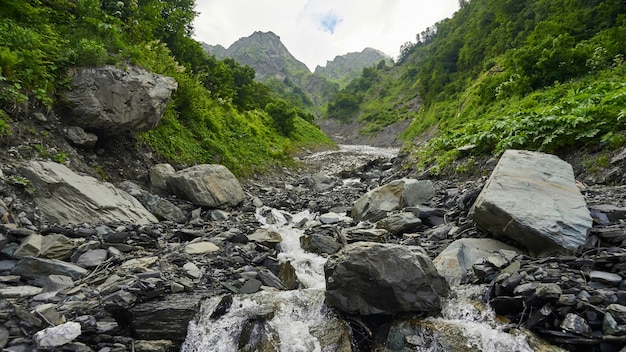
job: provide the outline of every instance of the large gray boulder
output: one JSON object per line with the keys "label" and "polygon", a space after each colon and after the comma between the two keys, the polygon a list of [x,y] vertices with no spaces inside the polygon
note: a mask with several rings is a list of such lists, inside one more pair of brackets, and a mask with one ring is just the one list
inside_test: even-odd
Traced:
{"label": "large gray boulder", "polygon": [[324,269],[326,279],[327,303],[347,313],[364,315],[381,314],[391,315],[404,312],[439,312],[441,298],[448,293],[449,287],[445,279],[439,275],[431,260],[421,247],[369,242],[357,242],[346,246],[339,252],[329,257]]}
{"label": "large gray boulder", "polygon": [[108,183],[100,181],[92,177],[78,175],[64,165],[53,162],[31,161],[21,168],[21,174],[28,179],[36,190],[34,201],[50,222],[62,224],[69,223],[104,223],[121,221],[142,224],[154,223],[159,221],[132,196]]}
{"label": "large gray boulder", "polygon": [[435,191],[431,181],[427,180],[403,179],[399,179],[369,191],[355,202],[352,209],[351,214],[355,221],[370,221],[375,222],[385,217],[391,211],[421,204],[434,196]]}
{"label": "large gray boulder", "polygon": [[245,194],[238,180],[225,166],[216,164],[201,164],[176,172],[169,177],[167,184],[172,191],[178,196],[192,202],[196,205],[212,208],[223,208],[236,206],[243,202],[245,198]]}
{"label": "large gray boulder", "polygon": [[522,244],[532,253],[539,256],[549,255],[554,253],[574,251],[586,241],[587,234],[592,225],[592,219],[583,196],[576,185],[572,167],[566,162],[553,155],[543,153],[515,150],[507,150],[502,157],[470,210],[469,217],[474,220],[479,227],[497,236],[506,236]]}
{"label": "large gray boulder", "polygon": [[464,238],[455,241],[443,250],[433,261],[433,262],[439,273],[447,279],[450,285],[455,285],[461,283],[472,269],[472,265],[482,258],[502,250],[511,251],[515,253],[522,253],[518,249],[495,239],[483,238]]}
{"label": "large gray boulder", "polygon": [[151,73],[141,68],[131,66],[125,69],[117,68],[113,66],[91,68],[77,68],[71,76],[70,90],[62,93],[63,98],[67,101],[69,108],[68,115],[64,118],[69,122],[88,130],[98,131],[110,134],[126,131],[146,131],[155,127],[160,120],[173,92],[177,90],[177,83],[173,78]]}

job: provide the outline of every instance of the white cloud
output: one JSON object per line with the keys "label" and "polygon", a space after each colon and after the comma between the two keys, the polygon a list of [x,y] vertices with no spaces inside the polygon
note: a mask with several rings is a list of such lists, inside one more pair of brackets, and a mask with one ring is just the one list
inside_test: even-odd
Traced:
{"label": "white cloud", "polygon": [[220,44],[227,47],[240,38],[249,36],[255,31],[274,32],[297,59],[303,62],[312,70],[318,65],[324,65],[335,56],[362,50],[367,47],[378,49],[393,57],[398,55],[400,46],[408,41],[415,42],[416,34],[437,22],[452,15],[458,8],[458,0],[286,0],[196,0],[196,10],[200,13],[195,22],[195,39],[211,44]]}

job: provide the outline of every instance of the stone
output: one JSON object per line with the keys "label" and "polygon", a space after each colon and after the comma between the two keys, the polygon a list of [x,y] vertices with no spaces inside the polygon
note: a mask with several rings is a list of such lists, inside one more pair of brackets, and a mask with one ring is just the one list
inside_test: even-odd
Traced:
{"label": "stone", "polygon": [[184,252],[188,254],[195,255],[210,253],[214,252],[219,251],[220,248],[212,242],[202,241],[204,242],[197,242],[191,243],[185,246]]}
{"label": "stone", "polygon": [[539,298],[543,300],[555,300],[559,299],[563,292],[561,288],[558,284],[554,283],[540,283],[535,289],[535,295]]}
{"label": "stone", "polygon": [[390,212],[405,207],[413,207],[431,198],[434,194],[434,188],[431,193],[432,182],[428,188],[427,184],[431,181],[424,182],[413,179],[399,179],[369,191],[355,202],[354,202],[351,214],[354,221],[368,221],[375,222],[385,217]]}
{"label": "stone", "polygon": [[464,281],[472,268],[472,265],[477,262],[480,258],[486,257],[493,253],[503,250],[511,250],[519,253],[519,250],[509,245],[494,239],[487,239],[464,238],[455,241],[449,245],[432,261],[439,272],[447,280],[450,285],[456,285]]}
{"label": "stone", "polygon": [[98,140],[98,138],[96,134],[86,132],[82,127],[76,126],[70,126],[63,129],[65,136],[70,143],[74,145],[82,148],[89,149],[93,148]]}
{"label": "stone", "polygon": [[591,332],[591,328],[585,319],[578,315],[573,313],[567,313],[560,325],[561,329],[575,334],[582,335],[587,335]]}
{"label": "stone", "polygon": [[591,281],[606,283],[610,285],[619,285],[623,279],[622,278],[619,274],[605,272],[603,271],[595,271],[595,270],[589,272],[589,277]]}
{"label": "stone", "polygon": [[63,275],[49,275],[44,282],[43,290],[46,292],[62,291],[66,289],[71,288],[75,285],[71,277]]}
{"label": "stone", "polygon": [[376,227],[384,229],[388,231],[394,235],[400,235],[414,230],[419,227],[422,223],[419,217],[410,212],[403,212],[401,213],[393,214],[381,220],[376,223]]}
{"label": "stone", "polygon": [[166,164],[157,164],[151,167],[149,174],[150,182],[153,187],[161,191],[168,191],[167,181],[169,177],[173,175],[176,171],[170,164],[164,163]]}
{"label": "stone", "polygon": [[233,207],[242,203],[245,198],[245,194],[239,182],[233,174],[224,165],[210,164],[201,164],[185,169],[179,171],[170,176],[167,182],[168,186],[177,196],[190,201],[196,205],[212,208],[218,208]]}
{"label": "stone", "polygon": [[50,259],[64,260],[68,260],[72,252],[76,247],[73,240],[64,235],[55,233],[51,233],[43,237],[42,246],[39,257]]}
{"label": "stone", "polygon": [[0,326],[0,348],[4,349],[3,348],[8,344],[10,334],[8,330],[3,326]]}
{"label": "stone", "polygon": [[401,200],[401,204],[403,208],[410,207],[415,207],[422,204],[427,201],[431,199],[435,194],[435,190],[432,181],[428,180],[404,179],[404,190],[402,194]]}
{"label": "stone", "polygon": [[319,216],[319,221],[323,224],[333,224],[343,222],[349,222],[352,220],[350,217],[332,212],[328,212],[323,214]]}
{"label": "stone", "polygon": [[193,263],[189,262],[183,265],[183,269],[187,275],[188,276],[193,279],[198,279],[202,278],[203,274],[201,269],[196,265]]}
{"label": "stone", "polygon": [[326,283],[327,303],[346,313],[366,315],[379,314],[390,315],[407,312],[438,312],[441,308],[441,298],[448,293],[449,288],[445,279],[439,275],[431,260],[421,247],[367,242],[357,242],[346,246],[339,252],[329,257],[324,268]]}
{"label": "stone", "polygon": [[89,250],[84,253],[80,255],[76,262],[76,264],[84,268],[95,268],[101,264],[107,259],[108,253],[106,249],[92,249],[94,250]]}
{"label": "stone", "polygon": [[586,241],[588,232],[592,224],[592,219],[583,197],[575,182],[572,166],[566,162],[553,155],[536,152],[513,150],[506,150],[471,209],[468,216],[482,229],[497,236],[506,236],[522,244],[536,255],[545,256],[556,253],[576,251]]}
{"label": "stone", "polygon": [[21,171],[24,176],[30,180],[37,191],[34,201],[50,222],[63,223],[102,223],[122,221],[143,224],[158,222],[156,218],[141,205],[136,199],[125,192],[116,188],[112,184],[100,181],[92,177],[78,175],[64,165],[53,162],[31,161],[22,167]]}
{"label": "stone", "polygon": [[59,325],[47,328],[36,333],[34,336],[35,341],[39,347],[45,348],[62,346],[72,341],[82,334],[81,325],[76,322],[69,322]]}
{"label": "stone", "polygon": [[146,272],[150,271],[149,267],[156,263],[159,258],[156,256],[152,256],[148,257],[131,259],[121,264],[119,268],[125,270],[131,270],[134,272]]}
{"label": "stone", "polygon": [[616,321],[620,324],[626,324],[626,306],[619,304],[615,304],[615,303],[607,306],[606,311],[611,314]]}
{"label": "stone", "polygon": [[115,134],[127,131],[147,131],[154,128],[160,121],[166,106],[177,87],[177,83],[173,78],[151,73],[139,67],[129,66],[124,70],[113,66],[79,68],[72,71],[70,84],[71,90],[59,93],[68,104],[68,112],[64,118],[66,122],[89,130],[109,134]]}
{"label": "stone", "polygon": [[259,228],[253,233],[247,236],[249,241],[253,241],[259,243],[263,245],[271,248],[275,248],[282,240],[282,236],[277,232],[271,229]]}
{"label": "stone", "polygon": [[33,234],[23,239],[19,247],[15,251],[13,255],[17,259],[29,256],[35,257],[39,256],[43,243],[43,236],[37,234]]}
{"label": "stone", "polygon": [[12,286],[0,288],[0,297],[5,298],[18,298],[31,297],[39,294],[44,290],[40,287],[38,287],[26,285],[27,286]]}
{"label": "stone", "polygon": [[262,282],[256,279],[252,278],[247,280],[246,280],[242,286],[239,290],[239,293],[246,294],[254,293],[258,291],[260,288],[262,284]]}
{"label": "stone", "polygon": [[11,273],[30,279],[35,279],[39,277],[50,275],[65,275],[70,277],[73,279],[79,279],[88,273],[87,270],[79,266],[59,260],[30,257],[26,257],[21,259],[20,259],[13,269]]}
{"label": "stone", "polygon": [[133,346],[135,352],[165,352],[169,351],[172,346],[172,341],[166,340],[135,340]]}
{"label": "stone", "polygon": [[[137,304],[120,315],[119,319],[125,324],[130,323],[131,327],[139,339],[148,340],[158,340],[163,339],[172,341],[174,344],[179,346],[185,339],[189,323],[198,310],[200,302],[203,298],[203,294],[190,294],[183,293],[179,294],[171,294],[159,300],[154,300]],[[124,317],[131,317],[130,322],[124,321]]]}
{"label": "stone", "polygon": [[309,235],[305,235],[300,237],[300,244],[301,248],[308,252],[320,254],[324,253],[329,254],[333,254],[341,249],[341,245],[333,238],[329,236],[318,234],[311,234]]}
{"label": "stone", "polygon": [[329,190],[334,186],[335,182],[334,178],[322,173],[315,173],[314,175],[308,176],[304,179],[305,184],[309,187],[314,189],[319,192],[323,192]]}

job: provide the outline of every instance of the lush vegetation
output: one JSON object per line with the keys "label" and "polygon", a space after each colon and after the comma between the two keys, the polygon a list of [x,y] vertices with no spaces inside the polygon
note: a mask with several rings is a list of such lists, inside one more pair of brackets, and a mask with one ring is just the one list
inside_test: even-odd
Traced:
{"label": "lush vegetation", "polygon": [[[626,109],[626,70],[624,66],[626,35],[626,3],[620,0],[462,0],[460,9],[452,18],[444,20],[417,35],[416,42],[403,44],[397,64],[385,74],[381,72],[374,87],[364,84],[372,73],[364,71],[361,78],[341,91],[328,110],[330,117],[370,119],[382,126],[395,118],[413,117],[413,123],[404,135],[409,150],[419,149],[417,155],[422,166],[427,167],[434,163],[440,168],[461,155],[459,147],[474,154],[497,154],[508,148],[521,148],[557,152],[565,148],[589,146],[612,148],[623,145]],[[398,110],[402,102],[410,101],[418,95],[422,105],[419,112]],[[435,135],[426,145],[414,145],[426,133]]]}
{"label": "lush vegetation", "polygon": [[424,107],[405,136],[410,139],[435,125],[440,131],[419,153],[422,165],[429,165],[435,159],[439,168],[460,156],[459,147],[469,147],[474,154],[498,154],[511,147],[554,152],[573,147],[594,146],[604,148],[614,148],[623,144],[626,108],[626,70],[624,63],[626,32],[626,3],[616,0],[556,0],[511,1],[475,0],[461,3],[461,8],[452,19],[441,22],[414,45],[405,48],[404,60],[416,68],[417,88],[424,101]]}
{"label": "lush vegetation", "polygon": [[288,163],[288,154],[299,146],[332,143],[319,129],[311,124],[312,116],[302,109],[275,97],[267,86],[254,81],[255,73],[251,67],[239,65],[232,59],[219,60],[207,55],[198,43],[191,38],[194,13],[194,0],[2,0],[0,21],[0,135],[10,133],[11,118],[15,119],[30,108],[54,109],[57,90],[64,88],[67,82],[67,73],[72,67],[110,64],[120,66],[139,65],[153,72],[171,76],[177,80],[179,87],[166,111],[162,122],[155,130],[140,134],[139,138],[172,162],[187,163],[221,162],[239,174],[262,170],[270,163]]}

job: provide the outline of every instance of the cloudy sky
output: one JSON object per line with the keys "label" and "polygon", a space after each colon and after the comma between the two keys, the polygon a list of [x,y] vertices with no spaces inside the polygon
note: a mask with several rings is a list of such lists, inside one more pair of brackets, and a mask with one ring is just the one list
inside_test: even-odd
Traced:
{"label": "cloudy sky", "polygon": [[304,63],[313,71],[316,65],[323,66],[336,56],[352,52],[359,52],[368,46],[382,51],[397,59],[401,45],[408,41],[415,42],[416,35],[440,20],[451,16],[458,8],[458,0],[196,0],[196,11],[201,12],[195,22],[195,39],[212,45],[220,44],[227,48],[237,39],[248,36],[255,31],[271,31],[278,35],[291,54]]}

